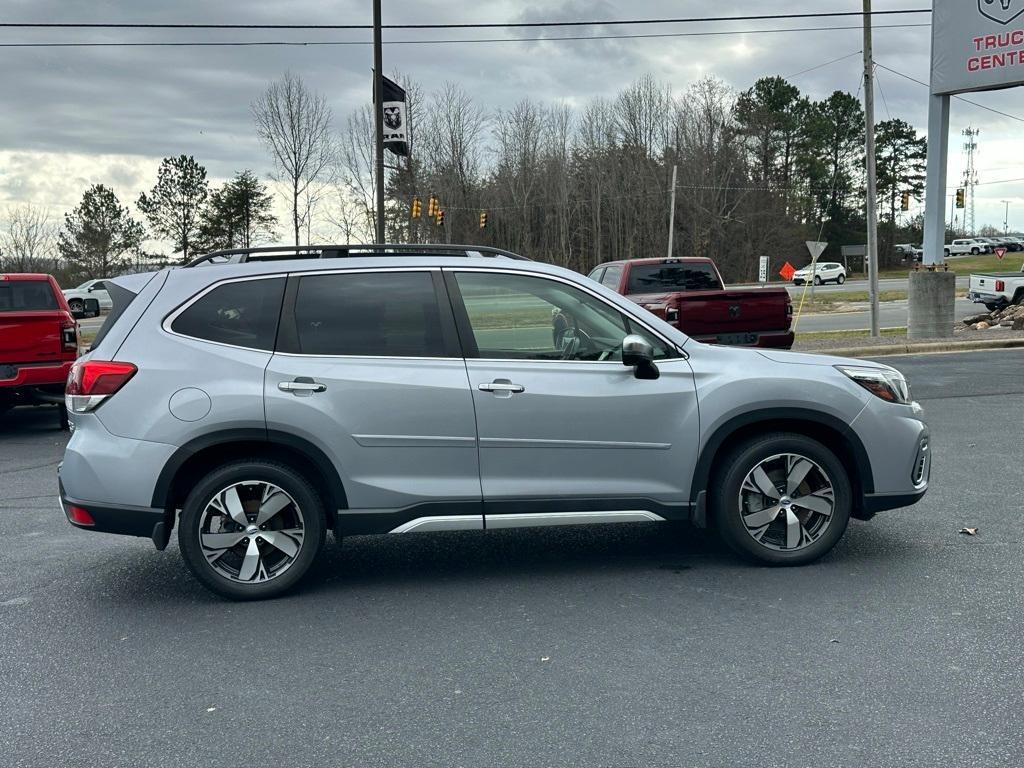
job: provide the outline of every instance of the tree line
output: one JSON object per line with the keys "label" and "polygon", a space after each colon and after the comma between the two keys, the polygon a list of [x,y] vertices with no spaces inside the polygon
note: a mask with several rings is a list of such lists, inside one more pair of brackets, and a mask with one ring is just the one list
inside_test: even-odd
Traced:
{"label": "tree line", "polygon": [[[393,159],[387,172],[386,230],[389,241],[491,244],[585,272],[603,261],[667,254],[671,170],[678,169],[673,255],[714,257],[728,282],[754,279],[759,255],[769,255],[776,268],[787,260],[798,266],[809,260],[802,242],[822,238],[833,245],[826,258],[839,259],[839,245],[864,243],[864,195],[863,112],[857,96],[839,90],[816,102],[782,77],[765,77],[739,93],[715,78],[704,78],[678,94],[648,75],[613,95],[573,107],[525,99],[507,109],[489,111],[458,84],[446,83],[431,92],[398,73],[407,94],[412,136],[411,156]],[[59,255],[76,277],[100,277],[147,265],[187,261],[199,252],[271,242],[279,237],[271,193],[255,173],[246,169],[218,188],[211,190],[205,168],[189,155],[164,158],[152,189],[136,199],[139,221],[108,186],[93,184],[55,232],[42,211],[25,205],[9,213],[6,229],[0,235],[0,258],[6,270],[28,268],[34,259]],[[337,123],[325,99],[290,72],[251,102],[254,131],[271,158],[271,178],[288,203],[287,240],[369,241],[375,226],[372,107],[367,104]],[[904,194],[919,199],[924,187],[925,142],[907,122],[894,118],[877,124],[882,264],[896,262],[894,243],[919,240],[920,221],[901,211]],[[424,215],[413,219],[411,202],[419,197],[424,213],[432,196],[445,212],[443,226]],[[142,252],[147,237],[169,242],[174,256]],[[488,212],[488,226],[481,230],[479,213]]]}

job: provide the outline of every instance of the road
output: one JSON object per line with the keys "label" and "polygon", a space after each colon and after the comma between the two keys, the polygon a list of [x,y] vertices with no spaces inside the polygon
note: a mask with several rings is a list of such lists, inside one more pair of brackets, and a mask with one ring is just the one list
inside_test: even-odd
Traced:
{"label": "road", "polygon": [[[255,605],[222,603],[195,584],[178,558],[176,543],[158,554],[148,542],[77,531],[64,523],[54,502],[54,469],[65,443],[51,412],[19,409],[0,422],[0,735],[6,768],[161,766],[606,766],[1019,766],[1024,747],[1021,652],[1024,642],[1024,534],[1020,522],[1024,445],[1012,435],[1009,416],[1024,410],[1023,351],[886,359],[906,371],[933,427],[933,489],[919,506],[852,524],[840,546],[819,564],[797,570],[744,566],[704,535],[679,536],[652,525],[353,538],[329,550],[302,590],[287,598]],[[963,526],[978,526],[977,538],[957,534]]]}
{"label": "road", "polygon": [[[851,279],[842,285],[832,283],[814,287],[815,294],[824,293],[824,294],[857,291],[869,291],[869,285],[867,279]],[[883,278],[879,280],[879,291],[909,291],[909,277]],[[796,286],[791,283],[771,283],[768,287],[786,287],[794,297],[798,298],[804,290],[804,286]],[[966,290],[969,285],[969,274],[958,274],[956,278],[956,286],[958,290]],[[749,288],[753,289],[760,286],[750,284],[729,286],[731,288]],[[808,298],[811,294],[811,289],[808,285],[807,290]]]}
{"label": "road", "polygon": [[[808,314],[801,317],[797,325],[797,331],[812,332],[846,330],[870,330],[870,314],[865,303],[862,311]],[[908,322],[908,302],[904,300],[879,303],[880,328],[906,327]],[[984,306],[972,303],[963,297],[955,300],[954,314],[957,321],[970,316],[986,312]]]}

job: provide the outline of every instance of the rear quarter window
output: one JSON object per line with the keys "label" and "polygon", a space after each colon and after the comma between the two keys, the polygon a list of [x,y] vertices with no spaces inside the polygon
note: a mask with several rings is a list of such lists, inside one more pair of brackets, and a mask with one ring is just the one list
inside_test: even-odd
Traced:
{"label": "rear quarter window", "polygon": [[269,351],[274,348],[285,283],[285,277],[276,277],[237,281],[218,285],[186,307],[171,323],[171,330],[179,334],[208,341],[236,346]]}

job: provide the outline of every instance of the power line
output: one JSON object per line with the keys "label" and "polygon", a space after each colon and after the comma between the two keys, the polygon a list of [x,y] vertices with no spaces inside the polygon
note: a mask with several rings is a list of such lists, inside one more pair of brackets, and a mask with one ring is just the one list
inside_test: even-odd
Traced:
{"label": "power line", "polygon": [[[384,46],[484,43],[553,42],[566,41],[646,39],[748,35],[797,32],[823,32],[862,29],[858,26],[845,26],[736,30],[626,35],[593,35],[515,38],[483,38],[383,41]],[[295,41],[265,40],[261,41],[179,41],[105,42],[38,42],[0,43],[0,48],[85,48],[134,47],[248,47],[269,46],[292,47],[341,46],[371,46],[373,41]],[[915,27],[929,27],[929,24],[895,24],[875,26],[875,30]]]}
{"label": "power line", "polygon": [[[668,18],[579,21],[508,22],[471,23],[400,24],[382,25],[382,29],[463,29],[610,26],[697,23],[731,21],[750,21],[863,16],[861,11],[828,12]],[[1,22],[0,28],[93,29],[223,29],[362,30],[369,30],[373,28],[371,24],[351,25],[307,24],[233,24],[180,22],[174,23],[105,22],[99,23],[75,22]],[[870,16],[917,14],[931,14],[931,8],[913,8],[877,11],[873,11]]]}
{"label": "power line", "polygon": [[[1001,111],[970,100],[958,95],[953,95],[953,98],[984,110],[1018,121],[1024,122],[1024,118]],[[876,61],[874,65],[910,81],[926,87],[931,87],[926,83],[901,72],[886,66]]]}
{"label": "power line", "polygon": [[782,77],[787,80],[810,72],[815,71],[839,62],[861,54],[863,50],[858,50],[851,53],[831,60],[799,71]]}

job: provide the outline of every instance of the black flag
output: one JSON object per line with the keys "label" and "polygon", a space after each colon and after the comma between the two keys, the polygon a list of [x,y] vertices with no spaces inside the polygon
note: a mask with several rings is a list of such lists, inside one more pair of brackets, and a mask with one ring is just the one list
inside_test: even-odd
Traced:
{"label": "black flag", "polygon": [[383,107],[384,147],[399,156],[408,156],[410,140],[406,99],[406,92],[397,84],[386,77],[382,77],[383,89]]}

